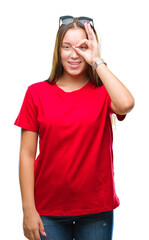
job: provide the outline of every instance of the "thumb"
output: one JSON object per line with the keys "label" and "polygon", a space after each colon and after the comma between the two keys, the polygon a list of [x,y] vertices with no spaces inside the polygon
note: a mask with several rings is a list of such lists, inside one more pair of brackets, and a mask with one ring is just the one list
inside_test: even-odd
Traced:
{"label": "thumb", "polygon": [[39,227],[41,234],[47,237],[46,232],[45,234],[44,226],[42,222],[42,219],[39,223]]}

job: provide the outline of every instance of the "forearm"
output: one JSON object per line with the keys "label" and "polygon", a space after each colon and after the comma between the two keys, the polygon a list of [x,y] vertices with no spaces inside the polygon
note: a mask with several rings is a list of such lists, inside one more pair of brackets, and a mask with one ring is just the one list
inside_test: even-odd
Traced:
{"label": "forearm", "polygon": [[20,155],[19,176],[20,184],[22,199],[22,205],[23,211],[27,210],[28,209],[33,209],[35,208],[34,193],[34,161],[36,161],[32,158],[27,156],[22,156]]}
{"label": "forearm", "polygon": [[105,87],[111,99],[111,100],[117,109],[121,112],[128,112],[134,105],[134,99],[132,95],[129,91],[119,79],[109,70],[107,66],[103,63],[104,64],[100,64],[97,68],[96,71],[101,80]]}

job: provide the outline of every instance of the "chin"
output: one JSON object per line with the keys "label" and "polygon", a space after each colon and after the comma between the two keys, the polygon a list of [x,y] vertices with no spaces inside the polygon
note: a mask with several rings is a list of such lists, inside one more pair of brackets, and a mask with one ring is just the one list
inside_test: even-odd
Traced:
{"label": "chin", "polygon": [[66,72],[70,75],[73,76],[78,76],[84,74],[84,71],[80,71],[76,72],[78,71],[74,72],[68,71],[70,72]]}
{"label": "chin", "polygon": [[84,74],[84,73],[86,70],[87,69],[86,66],[85,67],[78,69],[69,70],[71,69],[65,69],[63,70],[67,72],[67,74],[71,75],[76,76]]}

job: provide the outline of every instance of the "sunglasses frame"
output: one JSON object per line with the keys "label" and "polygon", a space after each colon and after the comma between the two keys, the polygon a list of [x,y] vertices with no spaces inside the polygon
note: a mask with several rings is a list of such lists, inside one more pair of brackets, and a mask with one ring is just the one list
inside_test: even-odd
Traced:
{"label": "sunglasses frame", "polygon": [[75,17],[67,15],[59,17],[59,28],[62,24],[66,25],[70,23],[72,22],[67,23],[67,24],[63,23],[63,20],[69,18],[71,18],[73,23],[74,19],[77,19],[79,23],[80,22],[83,24],[81,21],[78,20],[84,20],[84,22],[87,21],[85,22],[90,22],[90,23],[94,29],[94,23],[92,18],[87,17],[83,16],[79,17]]}

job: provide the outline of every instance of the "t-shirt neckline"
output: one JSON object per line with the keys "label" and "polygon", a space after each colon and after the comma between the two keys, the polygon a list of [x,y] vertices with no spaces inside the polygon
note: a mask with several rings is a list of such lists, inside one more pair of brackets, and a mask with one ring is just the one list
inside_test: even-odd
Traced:
{"label": "t-shirt neckline", "polygon": [[65,91],[56,84],[56,80],[53,81],[53,85],[55,86],[55,89],[59,94],[68,96],[73,95],[83,94],[81,93],[84,92],[88,87],[91,83],[91,82],[90,78],[89,80],[84,86],[79,89],[68,92]]}

